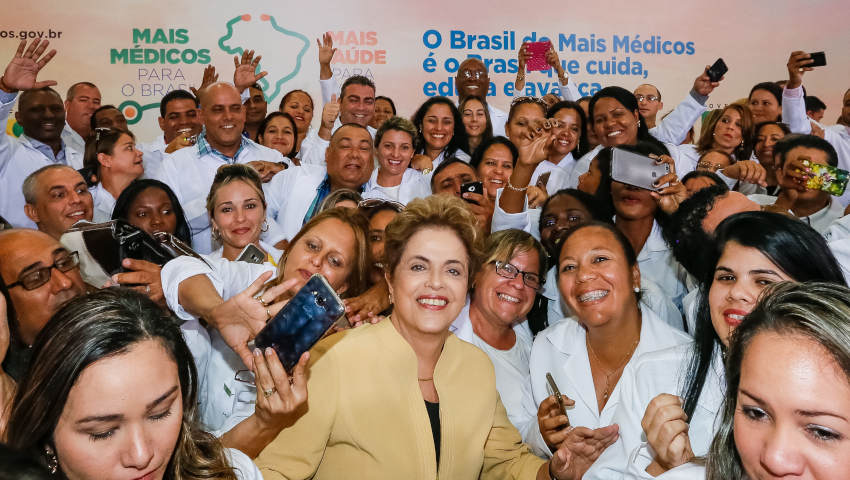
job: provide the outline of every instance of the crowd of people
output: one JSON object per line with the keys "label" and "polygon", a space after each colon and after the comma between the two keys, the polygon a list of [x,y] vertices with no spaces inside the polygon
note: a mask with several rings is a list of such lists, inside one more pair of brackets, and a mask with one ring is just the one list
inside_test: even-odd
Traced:
{"label": "crowd of people", "polygon": [[[545,57],[560,87],[543,98],[522,96],[530,53],[525,43],[517,53],[516,95],[507,113],[488,103],[489,71],[473,56],[462,62],[456,74],[457,98],[430,97],[413,112],[401,112],[369,77],[338,78],[330,66],[336,50],[329,33],[317,41],[322,103],[303,90],[288,91],[272,113],[260,84],[259,55],[250,50],[235,58],[232,82],[220,81],[217,68],[208,66],[197,89],[169,91],[160,101],[160,136],[143,144],[93,82],[75,82],[63,99],[44,72],[55,54],[47,40],[22,41],[0,77],[0,124],[13,110],[23,135],[0,134],[0,478],[291,479],[381,478],[516,479],[843,478],[850,466],[850,194],[817,182],[824,168],[840,181],[850,167],[850,89],[845,92],[836,125],[823,125],[825,104],[803,88],[812,55],[796,50],[787,59],[788,79],[756,83],[747,96],[716,110],[705,106],[724,80],[702,70],[685,98],[663,117],[661,93],[655,85],[608,86],[583,98],[553,47]],[[346,316],[287,369],[274,349],[253,347],[253,339],[316,273],[343,301]],[[664,171],[648,189],[618,180],[622,152],[643,157]]]}

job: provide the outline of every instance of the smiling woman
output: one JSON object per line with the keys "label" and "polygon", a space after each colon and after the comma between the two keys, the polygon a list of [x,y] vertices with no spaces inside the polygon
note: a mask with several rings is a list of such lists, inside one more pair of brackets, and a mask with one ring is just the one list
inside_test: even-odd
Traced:
{"label": "smiling woman", "polygon": [[10,446],[39,456],[53,473],[61,472],[62,477],[83,480],[110,478],[197,478],[250,479],[261,478],[250,460],[238,451],[224,449],[215,438],[199,429],[195,416],[198,391],[195,365],[178,327],[162,309],[145,297],[131,290],[108,289],[71,301],[56,314],[42,332],[33,348],[33,367],[22,382],[13,403],[6,438]]}

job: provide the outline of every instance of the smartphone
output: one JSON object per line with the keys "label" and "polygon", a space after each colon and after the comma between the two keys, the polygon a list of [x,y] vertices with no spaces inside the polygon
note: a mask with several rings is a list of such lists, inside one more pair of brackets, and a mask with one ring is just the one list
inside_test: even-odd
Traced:
{"label": "smartphone", "polygon": [[611,176],[613,180],[623,183],[653,191],[658,191],[662,187],[654,185],[656,181],[669,173],[670,167],[667,163],[658,164],[655,159],[625,150],[616,148],[612,148],[612,155]]}
{"label": "smartphone", "polygon": [[267,256],[260,248],[253,244],[247,244],[240,253],[236,260],[255,264],[262,264],[267,260]]}
{"label": "smartphone", "polygon": [[344,316],[345,309],[342,301],[323,276],[319,274],[313,274],[307,282],[291,299],[278,314],[274,316],[258,334],[249,346],[263,349],[270,347],[275,350],[284,368],[289,372],[294,368],[302,354],[307,351],[338,321]]}
{"label": "smartphone", "polygon": [[[557,401],[562,414],[567,416],[566,407],[563,397],[560,392],[551,374],[552,373],[547,372],[546,375],[547,381],[551,390]],[[569,426],[569,418],[568,420],[567,426]]]}
{"label": "smartphone", "polygon": [[839,196],[843,195],[847,186],[850,176],[850,172],[828,165],[816,164],[804,159],[803,163],[811,169],[811,175],[806,183],[806,188],[814,190],[819,190],[827,192],[835,196]]}
{"label": "smartphone", "polygon": [[809,54],[813,62],[806,66],[808,67],[818,67],[826,65],[825,52],[821,51],[819,52],[812,52]]}
{"label": "smartphone", "polygon": [[546,54],[552,46],[551,41],[532,42],[528,43],[527,47],[527,51],[530,55],[526,63],[526,68],[527,72],[538,71],[546,71],[551,68],[546,59]]}
{"label": "smartphone", "polygon": [[727,66],[722,58],[718,58],[710,68],[706,72],[711,82],[718,82],[728,70]]}
{"label": "smartphone", "polygon": [[[465,183],[461,185],[461,195],[468,192],[472,193],[476,193],[482,195],[484,194],[483,183],[478,181],[471,182]],[[461,197],[466,201],[470,203],[476,203],[472,200]]]}

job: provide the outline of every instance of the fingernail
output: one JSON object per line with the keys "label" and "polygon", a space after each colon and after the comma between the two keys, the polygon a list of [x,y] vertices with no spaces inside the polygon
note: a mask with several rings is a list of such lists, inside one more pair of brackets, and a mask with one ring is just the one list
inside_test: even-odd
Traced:
{"label": "fingernail", "polygon": [[126,267],[129,267],[130,265],[130,260],[126,258],[122,261],[122,265]]}
{"label": "fingernail", "polygon": [[118,278],[117,274],[116,274],[111,277],[113,283],[118,284]]}
{"label": "fingernail", "polygon": [[259,348],[255,348],[253,351],[254,356],[257,357],[261,357],[262,355],[262,354]]}
{"label": "fingernail", "polygon": [[276,352],[271,347],[267,347],[265,350],[266,357],[267,356],[271,356]]}

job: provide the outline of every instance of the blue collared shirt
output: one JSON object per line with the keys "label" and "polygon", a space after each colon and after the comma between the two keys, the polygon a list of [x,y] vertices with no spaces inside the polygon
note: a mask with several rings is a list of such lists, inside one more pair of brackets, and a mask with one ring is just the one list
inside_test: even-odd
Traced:
{"label": "blue collared shirt", "polygon": [[229,164],[233,164],[243,149],[250,141],[242,135],[240,145],[233,157],[229,157],[213,148],[206,140],[206,131],[204,130],[198,137],[197,141],[198,151],[201,156],[209,154],[217,157]]}

